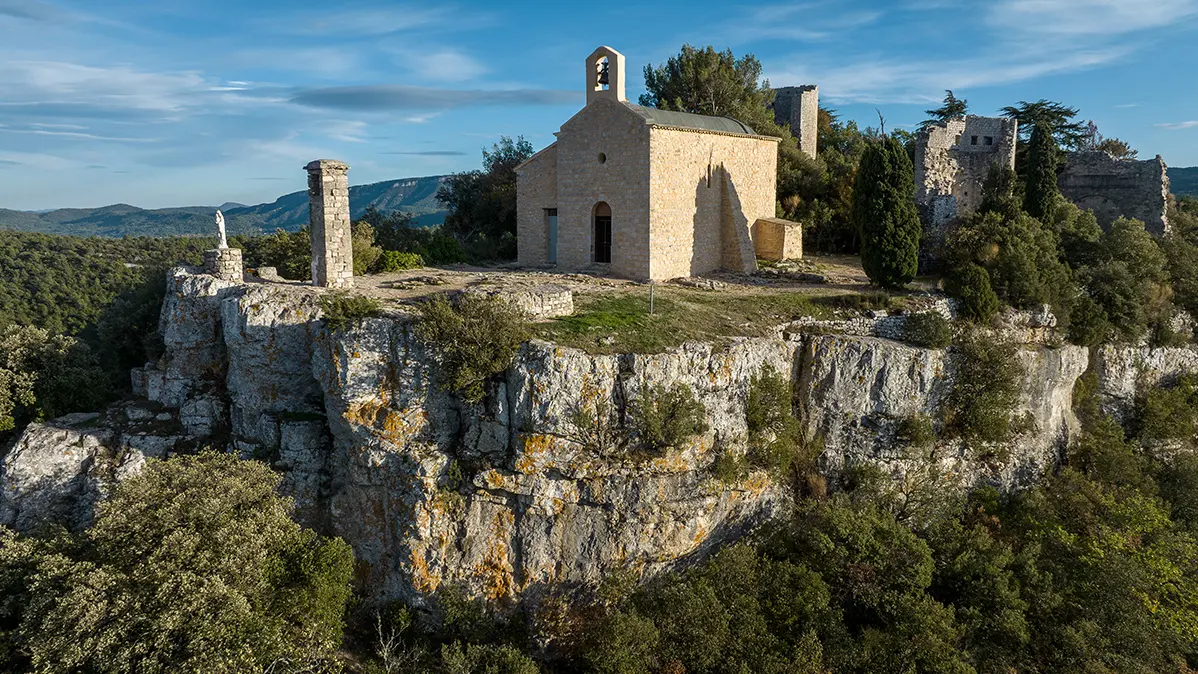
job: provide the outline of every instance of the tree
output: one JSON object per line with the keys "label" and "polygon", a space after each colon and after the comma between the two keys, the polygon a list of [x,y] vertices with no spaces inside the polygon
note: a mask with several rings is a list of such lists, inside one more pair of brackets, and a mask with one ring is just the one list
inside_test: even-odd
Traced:
{"label": "tree", "polygon": [[36,327],[10,325],[0,330],[0,440],[7,431],[20,430],[26,423],[50,418],[100,405],[110,388],[106,375],[97,365],[88,347],[69,336],[55,335]]}
{"label": "tree", "polygon": [[968,108],[967,100],[963,99],[957,99],[951,90],[946,90],[946,95],[941,107],[934,109],[925,110],[925,114],[929,115],[930,118],[924,121],[920,126],[921,130],[925,130],[931,126],[936,124],[945,122],[952,119],[958,119],[962,118],[967,114]]}
{"label": "tree", "polygon": [[515,140],[505,135],[489,150],[483,149],[483,169],[451,175],[437,191],[436,199],[448,209],[443,229],[464,244],[473,244],[476,249],[494,257],[514,257],[516,229],[516,179],[515,168],[533,155],[533,146],[521,136]]}
{"label": "tree", "polygon": [[22,588],[26,596],[19,608],[19,631],[6,633],[37,672],[157,673],[172,672],[325,671],[341,642],[343,614],[351,593],[353,553],[341,539],[324,539],[290,520],[291,502],[275,493],[281,478],[263,464],[207,452],[196,456],[149,462],[141,474],[121,482],[112,498],[100,505],[94,525],[78,538],[30,542],[0,529],[0,580],[10,588]]}
{"label": "tree", "polygon": [[912,280],[917,272],[919,242],[922,230],[914,200],[913,168],[905,150],[896,139],[887,138],[870,146],[863,156],[854,187],[852,210],[852,220],[861,233],[861,253],[863,266],[872,283],[885,287],[901,287]]}
{"label": "tree", "polygon": [[685,44],[678,55],[670,57],[665,64],[655,68],[650,65],[645,66],[646,93],[641,95],[639,101],[643,106],[707,115],[732,117],[763,133],[775,126],[769,106],[774,102],[774,93],[767,81],[761,79],[762,67],[754,55],[748,54],[737,60],[731,50],[717,51],[711,45],[701,49]]}
{"label": "tree", "polygon": [[1095,151],[1104,152],[1119,160],[1134,159],[1138,156],[1138,151],[1132,148],[1130,144],[1117,138],[1106,138],[1100,133],[1097,124],[1091,119],[1086,125],[1085,138],[1077,149],[1088,151]]}
{"label": "tree", "polygon": [[1032,131],[1029,150],[1024,199],[1024,210],[1034,218],[1043,219],[1053,212],[1059,193],[1057,182],[1057,145],[1051,130],[1048,126],[1037,124]]}
{"label": "tree", "polygon": [[1022,101],[1016,106],[1005,106],[1001,111],[1004,116],[1018,120],[1020,128],[1020,138],[1026,140],[1031,134],[1034,127],[1041,126],[1051,134],[1059,145],[1068,149],[1078,149],[1084,144],[1088,135],[1088,128],[1080,122],[1074,122],[1073,118],[1078,114],[1078,110],[1060,103],[1042,99],[1033,103]]}

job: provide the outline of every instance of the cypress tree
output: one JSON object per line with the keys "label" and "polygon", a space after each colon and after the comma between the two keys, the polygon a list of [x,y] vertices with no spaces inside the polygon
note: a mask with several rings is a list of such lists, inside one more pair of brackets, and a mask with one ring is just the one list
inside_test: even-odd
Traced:
{"label": "cypress tree", "polygon": [[873,284],[890,288],[902,287],[913,279],[918,269],[918,253],[922,228],[914,201],[914,181],[911,160],[900,142],[892,137],[871,145],[865,151],[860,163],[854,186],[851,216],[861,235],[862,247],[861,254],[863,268]]}
{"label": "cypress tree", "polygon": [[1029,145],[1024,204],[1024,211],[1036,218],[1042,220],[1053,211],[1058,196],[1057,171],[1057,146],[1051,132],[1042,124],[1036,124],[1033,129]]}

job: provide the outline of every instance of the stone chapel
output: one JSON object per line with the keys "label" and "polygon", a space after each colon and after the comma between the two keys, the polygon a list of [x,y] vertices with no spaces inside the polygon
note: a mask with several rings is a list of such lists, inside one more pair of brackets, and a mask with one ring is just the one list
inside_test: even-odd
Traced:
{"label": "stone chapel", "polygon": [[774,218],[776,196],[777,138],[760,136],[743,123],[729,118],[660,110],[631,104],[625,96],[625,57],[609,47],[600,47],[586,59],[586,106],[561,126],[556,141],[516,168],[518,262],[530,265],[555,265],[560,270],[594,270],[623,278],[660,280],[697,275],[720,269],[738,272],[755,272],[757,256],[779,259],[801,257],[801,232],[797,224]]}

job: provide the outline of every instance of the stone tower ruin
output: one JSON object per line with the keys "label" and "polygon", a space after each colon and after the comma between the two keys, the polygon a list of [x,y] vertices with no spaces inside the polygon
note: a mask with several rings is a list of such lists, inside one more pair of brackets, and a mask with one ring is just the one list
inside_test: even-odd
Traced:
{"label": "stone tower ruin", "polygon": [[818,113],[819,109],[817,84],[779,88],[774,91],[776,95],[773,107],[776,122],[781,125],[787,123],[799,143],[799,148],[810,157],[816,157],[818,150]]}
{"label": "stone tower ruin", "polygon": [[348,181],[348,165],[340,161],[324,159],[310,162],[305,168],[308,172],[312,277],[313,284],[320,287],[339,288],[348,288],[353,286],[353,260]]}

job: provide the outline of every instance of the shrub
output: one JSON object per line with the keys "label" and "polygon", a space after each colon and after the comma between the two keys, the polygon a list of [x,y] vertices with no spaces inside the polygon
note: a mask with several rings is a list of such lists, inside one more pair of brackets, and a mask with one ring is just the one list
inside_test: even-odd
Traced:
{"label": "shrub", "polygon": [[896,429],[896,441],[906,447],[920,447],[934,443],[936,439],[935,429],[931,419],[922,415],[916,415],[902,418],[899,422]]}
{"label": "shrub", "polygon": [[419,254],[387,250],[382,252],[375,266],[375,271],[379,273],[389,273],[393,272],[419,268],[424,266],[424,262],[422,258]]}
{"label": "shrub", "polygon": [[954,269],[946,281],[946,292],[961,301],[961,312],[967,319],[982,323],[988,323],[998,312],[999,304],[997,296],[991,287],[989,274],[977,264],[968,263]]}
{"label": "shrub", "polygon": [[480,402],[485,394],[485,384],[491,377],[504,371],[510,366],[520,345],[530,337],[531,331],[527,317],[519,310],[501,299],[470,294],[465,294],[452,304],[443,297],[434,298],[420,305],[420,319],[416,327],[416,334],[428,347],[439,365],[445,388],[459,394],[468,402]]}
{"label": "shrub", "polygon": [[345,291],[335,291],[320,297],[319,304],[328,328],[334,332],[348,329],[357,325],[363,319],[376,316],[381,312],[381,306],[378,300],[359,295],[355,295]]}
{"label": "shrub", "polygon": [[479,645],[456,642],[442,647],[442,671],[446,674],[538,674],[539,670],[535,662],[513,647],[505,645]]}
{"label": "shrub", "polygon": [[1018,402],[1023,373],[1015,357],[1015,346],[972,338],[960,345],[953,356],[954,371],[953,384],[946,402],[946,428],[965,440],[989,443],[1006,442],[1018,428],[1012,421],[1013,408]]}
{"label": "shrub", "polygon": [[632,427],[643,451],[652,456],[659,456],[670,448],[680,448],[686,443],[708,430],[705,408],[694,396],[690,388],[682,383],[667,389],[663,384],[657,384],[650,387],[643,385],[630,411]]}
{"label": "shrub", "polygon": [[723,483],[728,484],[734,483],[744,480],[749,474],[749,465],[745,458],[727,450],[721,450],[717,454],[711,466],[712,474]]}
{"label": "shrub", "polygon": [[0,542],[0,579],[8,580],[14,568],[24,569],[29,596],[21,615],[22,650],[31,657],[30,671],[120,673],[145,672],[260,672],[287,662],[289,671],[323,671],[335,665],[334,653],[341,643],[344,611],[351,594],[353,552],[341,539],[325,539],[291,521],[291,502],[277,494],[281,477],[262,464],[223,454],[207,453],[196,456],[148,462],[142,474],[120,481],[112,498],[99,506],[94,525],[75,541],[25,547],[15,568],[6,541]]}
{"label": "shrub", "polygon": [[1099,345],[1105,341],[1110,331],[1110,323],[1104,310],[1096,301],[1087,295],[1083,294],[1074,301],[1068,335],[1068,340],[1075,345],[1090,347]]}
{"label": "shrub", "polygon": [[570,410],[568,420],[573,429],[572,440],[582,445],[587,451],[600,456],[605,456],[623,451],[628,445],[628,434],[615,418],[615,411],[606,398],[594,395],[590,401],[582,400],[578,406]]}
{"label": "shrub", "polygon": [[362,276],[372,271],[376,266],[379,259],[383,252],[381,248],[374,244],[374,228],[366,222],[357,222],[352,224],[351,229],[352,234],[351,240],[353,263],[353,271],[355,276]]}
{"label": "shrub", "polygon": [[894,299],[890,294],[884,291],[871,291],[867,292],[826,296],[817,301],[835,307],[860,312],[879,310],[891,310],[894,306]]}
{"label": "shrub", "polygon": [[1133,433],[1139,438],[1152,441],[1183,440],[1192,440],[1198,427],[1198,377],[1190,376],[1183,376],[1171,387],[1154,386],[1140,391],[1136,401],[1135,411],[1131,426]]}
{"label": "shrub", "polygon": [[767,470],[776,477],[789,473],[804,446],[801,427],[793,412],[793,391],[789,380],[771,368],[767,368],[758,375],[752,378],[746,402],[746,423],[748,431],[749,450],[747,458],[751,465]]}
{"label": "shrub", "polygon": [[951,343],[953,335],[950,322],[940,314],[936,312],[924,312],[908,316],[904,324],[903,331],[904,339],[913,344],[929,348],[945,348]]}

